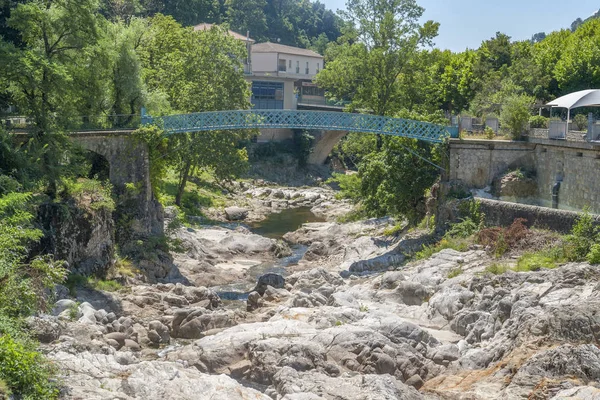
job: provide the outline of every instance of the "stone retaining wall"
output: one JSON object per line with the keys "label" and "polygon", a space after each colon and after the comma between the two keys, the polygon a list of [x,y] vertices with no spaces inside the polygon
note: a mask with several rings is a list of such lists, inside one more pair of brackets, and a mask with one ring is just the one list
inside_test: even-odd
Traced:
{"label": "stone retaining wall", "polygon": [[536,198],[541,202],[548,203],[552,202],[552,189],[557,181],[561,182],[559,194],[559,209],[582,210],[588,206],[592,212],[600,214],[600,180],[597,175],[600,170],[600,147],[591,143],[585,143],[538,139],[531,139],[531,142],[518,142],[475,140],[452,140],[450,144],[450,164],[448,180],[458,182],[467,187],[480,189],[490,185],[494,179],[510,170],[521,168],[534,172],[536,176],[537,188]]}
{"label": "stone retaining wall", "polygon": [[[509,226],[516,218],[525,218],[528,222],[527,226],[534,226],[540,228],[545,228],[562,233],[566,233],[570,232],[579,214],[576,212],[528,205],[508,202],[479,198],[476,199],[481,203],[480,209],[485,215],[485,222],[487,226]],[[596,224],[600,226],[600,216],[594,215]]]}

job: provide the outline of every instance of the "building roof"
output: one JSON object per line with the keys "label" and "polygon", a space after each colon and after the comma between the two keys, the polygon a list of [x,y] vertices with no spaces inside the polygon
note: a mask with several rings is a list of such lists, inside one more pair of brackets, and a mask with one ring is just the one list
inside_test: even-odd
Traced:
{"label": "building roof", "polygon": [[285,54],[296,55],[319,58],[324,58],[321,55],[311,50],[288,46],[270,42],[254,44],[252,48],[253,53],[281,53]]}
{"label": "building roof", "polygon": [[584,90],[568,94],[559,98],[554,100],[547,104],[547,106],[571,109],[581,107],[600,107],[600,89],[592,89],[590,90]]}
{"label": "building roof", "polygon": [[[246,36],[228,29],[228,31],[229,35],[239,40],[246,41],[250,41],[252,44],[256,41]],[[204,30],[211,30],[214,25],[215,24],[206,23],[202,23],[193,27],[194,32],[195,31]]]}

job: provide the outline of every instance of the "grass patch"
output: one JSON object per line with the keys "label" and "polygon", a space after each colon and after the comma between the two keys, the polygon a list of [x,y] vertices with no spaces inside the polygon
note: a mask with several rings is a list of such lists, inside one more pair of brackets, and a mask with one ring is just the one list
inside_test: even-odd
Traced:
{"label": "grass patch", "polygon": [[69,290],[70,295],[73,297],[77,297],[77,288],[80,287],[96,290],[102,291],[113,292],[120,290],[123,286],[118,282],[114,280],[105,280],[95,277],[87,277],[77,274],[70,274],[64,284]]}
{"label": "grass patch", "polygon": [[504,264],[494,263],[485,268],[485,272],[490,273],[495,275],[499,275],[503,274],[509,270],[511,270],[511,268]]}
{"label": "grass patch", "polygon": [[115,202],[112,196],[112,185],[108,182],[102,182],[92,179],[80,178],[76,180],[63,180],[63,184],[64,188],[60,195],[65,198],[71,197],[83,204],[89,204],[89,207],[93,210],[100,210],[105,209],[111,212],[115,210]]}
{"label": "grass patch", "polygon": [[400,222],[399,222],[394,225],[394,226],[387,228],[383,231],[383,235],[386,236],[395,236],[401,232],[406,226],[406,225]]}
{"label": "grass patch", "polygon": [[432,245],[424,245],[421,251],[417,252],[414,256],[415,260],[422,260],[430,258],[433,255],[445,249],[452,249],[461,252],[466,252],[472,242],[469,238],[459,238],[445,237],[436,244]]}
{"label": "grass patch", "polygon": [[[203,216],[202,208],[215,207],[224,207],[226,203],[226,196],[223,192],[222,188],[216,184],[215,180],[206,172],[192,178],[187,182],[184,193],[182,197],[181,210],[186,216]],[[169,170],[160,184],[159,189],[159,201],[165,206],[170,206],[175,205],[175,200],[178,189],[178,178],[177,173],[173,170]]]}
{"label": "grass patch", "polygon": [[517,265],[514,269],[517,272],[537,271],[543,268],[546,269],[552,269],[557,268],[560,264],[565,262],[564,256],[562,255],[562,251],[550,250],[534,252],[523,254],[518,260]]}
{"label": "grass patch", "polygon": [[458,276],[462,274],[463,272],[462,268],[458,267],[453,269],[447,274],[447,278],[450,279],[451,279]]}

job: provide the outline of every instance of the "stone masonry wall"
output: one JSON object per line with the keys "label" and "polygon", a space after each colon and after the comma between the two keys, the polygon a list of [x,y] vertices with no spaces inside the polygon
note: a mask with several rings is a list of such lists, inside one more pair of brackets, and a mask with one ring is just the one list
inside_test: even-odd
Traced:
{"label": "stone masonry wall", "polygon": [[[576,212],[528,205],[487,199],[478,198],[480,205],[480,209],[485,215],[485,222],[487,226],[509,226],[516,218],[523,218],[528,221],[527,225],[542,228],[550,229],[562,233],[566,233],[570,232],[579,214]],[[600,216],[594,216],[597,225],[600,225]]]}
{"label": "stone masonry wall", "polygon": [[479,140],[453,140],[450,144],[450,162],[449,181],[459,181],[471,188],[483,188],[490,185],[495,177],[509,170],[521,167],[522,168],[534,169],[534,152],[535,146],[525,142],[518,142]]}
{"label": "stone masonry wall", "polygon": [[535,172],[538,189],[537,198],[548,204],[552,201],[552,188],[557,181],[561,181],[559,196],[559,209],[580,210],[588,206],[593,213],[600,213],[600,180],[597,175],[600,168],[600,147],[585,143],[561,142],[537,139],[535,143],[529,142],[467,141],[450,141],[450,163],[449,180],[459,182],[470,188],[482,188],[490,184],[495,177],[511,169],[524,168]]}

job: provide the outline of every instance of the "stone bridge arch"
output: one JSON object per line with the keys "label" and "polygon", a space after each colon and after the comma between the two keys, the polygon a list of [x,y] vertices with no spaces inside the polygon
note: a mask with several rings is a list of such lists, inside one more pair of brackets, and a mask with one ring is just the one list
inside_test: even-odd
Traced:
{"label": "stone bridge arch", "polygon": [[[118,210],[118,212],[127,212],[132,218],[132,231],[137,236],[163,235],[163,208],[153,195],[150,178],[150,165],[147,145],[135,140],[129,131],[122,132],[91,132],[70,134],[70,139],[77,145],[86,150],[99,154],[107,160],[109,165],[109,179],[120,199],[128,198],[128,205],[135,206],[126,210]],[[128,186],[136,188],[134,190],[128,189]]]}

